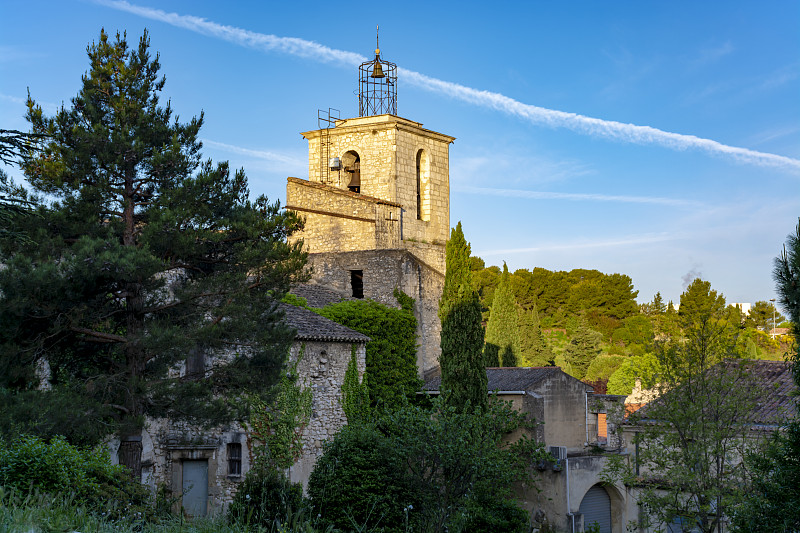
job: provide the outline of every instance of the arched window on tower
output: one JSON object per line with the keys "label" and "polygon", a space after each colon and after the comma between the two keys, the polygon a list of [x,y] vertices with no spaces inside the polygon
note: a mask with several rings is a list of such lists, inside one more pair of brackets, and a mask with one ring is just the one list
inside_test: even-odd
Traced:
{"label": "arched window on tower", "polygon": [[416,189],[417,211],[417,219],[425,221],[430,220],[430,166],[428,156],[424,150],[420,149],[417,153],[416,160]]}
{"label": "arched window on tower", "polygon": [[351,192],[360,193],[361,184],[360,181],[360,157],[358,153],[352,150],[345,153],[342,158],[342,163],[347,182],[348,182],[347,187]]}

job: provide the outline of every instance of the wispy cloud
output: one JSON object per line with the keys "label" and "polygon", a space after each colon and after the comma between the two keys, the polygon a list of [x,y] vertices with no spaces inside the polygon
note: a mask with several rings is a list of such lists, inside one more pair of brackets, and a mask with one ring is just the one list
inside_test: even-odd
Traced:
{"label": "wispy cloud", "polygon": [[302,168],[307,163],[303,159],[289,156],[274,152],[263,150],[256,150],[214,141],[207,139],[201,139],[204,145],[219,149],[225,151],[255,158],[284,164],[290,166],[299,166]]}
{"label": "wispy cloud", "polygon": [[[399,68],[398,72],[406,82],[419,88],[447,96],[468,103],[495,110],[536,124],[553,128],[563,128],[587,135],[612,139],[623,142],[646,145],[653,144],[676,150],[699,150],[711,154],[730,158],[738,162],[760,166],[784,168],[800,172],[800,160],[784,156],[731,146],[712,140],[689,135],[668,132],[656,128],[594,118],[572,113],[554,110],[523,103],[499,93],[476,89],[430,77],[407,69]],[[366,60],[364,56],[351,52],[330,48],[315,42],[302,39],[263,34],[231,26],[217,24],[200,17],[179,14],[135,5],[123,0],[97,0],[100,4],[234,43],[238,45],[270,52],[274,51],[323,62],[347,66],[356,65]]]}
{"label": "wispy cloud", "polygon": [[[2,93],[0,93],[0,100],[4,100],[24,107],[27,103],[27,99],[20,97]],[[53,103],[47,102],[43,102],[36,100],[36,104],[40,105],[45,111],[49,113],[53,113],[57,111],[60,105]]]}
{"label": "wispy cloud", "polygon": [[707,64],[712,63],[732,53],[736,49],[730,41],[726,41],[726,42],[716,46],[713,46],[700,50],[698,56],[693,63],[696,66],[706,65]]}
{"label": "wispy cloud", "polygon": [[665,233],[655,233],[651,234],[636,235],[623,237],[616,239],[597,241],[588,241],[586,240],[554,244],[545,244],[533,247],[526,247],[495,250],[480,250],[475,252],[474,255],[482,257],[486,256],[501,255],[507,255],[521,253],[549,252],[566,250],[571,251],[594,248],[605,248],[631,246],[639,246],[645,244],[675,240],[681,237],[676,235]]}
{"label": "wispy cloud", "polygon": [[654,204],[682,208],[695,208],[702,207],[701,203],[687,200],[659,197],[614,195],[586,193],[568,193],[507,189],[489,188],[466,186],[453,187],[455,191],[475,194],[541,200],[557,200],[628,203],[645,204]]}

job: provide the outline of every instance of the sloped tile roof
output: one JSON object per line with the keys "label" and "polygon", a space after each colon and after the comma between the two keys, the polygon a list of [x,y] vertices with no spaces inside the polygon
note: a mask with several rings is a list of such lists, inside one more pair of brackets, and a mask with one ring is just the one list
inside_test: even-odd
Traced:
{"label": "sloped tile roof", "polygon": [[330,320],[307,309],[286,304],[280,304],[281,309],[285,314],[285,322],[297,331],[296,339],[303,341],[345,342],[350,343],[365,343],[369,341],[369,337]]}
{"label": "sloped tile roof", "polygon": [[[793,380],[791,363],[782,361],[771,361],[758,360],[754,361],[727,361],[708,370],[708,372],[720,371],[720,365],[733,366],[744,364],[748,365],[747,372],[751,380],[742,386],[753,387],[759,392],[752,409],[741,421],[756,426],[764,426],[769,427],[781,425],[788,419],[796,418],[798,414],[796,393],[797,388]],[[648,406],[660,400],[656,399],[651,404],[645,405],[639,410],[639,416],[647,419]],[[680,386],[675,390],[679,394]]]}
{"label": "sloped tile roof", "polygon": [[321,308],[334,303],[352,299],[344,297],[339,293],[320,285],[312,283],[306,283],[293,286],[290,291],[292,294],[305,299],[310,307]]}
{"label": "sloped tile roof", "polygon": [[[488,391],[527,391],[546,380],[561,374],[562,370],[558,367],[492,367],[486,369],[488,381]],[[441,383],[441,370],[427,374],[423,390],[432,392],[439,391]],[[590,386],[586,385],[586,390],[591,390]]]}

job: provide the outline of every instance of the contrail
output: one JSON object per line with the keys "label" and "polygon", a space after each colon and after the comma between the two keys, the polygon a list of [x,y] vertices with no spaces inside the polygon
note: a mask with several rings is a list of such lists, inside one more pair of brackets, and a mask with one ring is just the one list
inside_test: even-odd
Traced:
{"label": "contrail", "polygon": [[[554,110],[524,103],[499,93],[476,89],[430,77],[404,68],[399,68],[398,73],[404,80],[413,86],[475,105],[496,110],[508,115],[521,118],[535,124],[556,128],[565,128],[579,133],[597,137],[602,137],[640,145],[658,145],[675,150],[699,150],[711,154],[729,157],[738,162],[759,166],[785,168],[796,171],[800,170],[800,160],[784,156],[727,145],[710,139],[664,131],[656,128],[594,118],[578,114]],[[179,14],[135,5],[123,0],[96,0],[99,4],[202,34],[211,36],[246,47],[267,51],[279,52],[321,62],[337,64],[341,66],[355,66],[367,60],[365,56],[356,53],[330,48],[315,42],[302,39],[263,34],[231,26],[217,24],[200,17]]]}
{"label": "contrail", "polygon": [[525,198],[547,200],[592,201],[649,204],[653,204],[684,208],[697,208],[702,206],[700,202],[660,197],[613,195],[586,193],[567,193],[510,189],[489,188],[469,186],[456,186],[453,190],[460,192],[516,198]]}

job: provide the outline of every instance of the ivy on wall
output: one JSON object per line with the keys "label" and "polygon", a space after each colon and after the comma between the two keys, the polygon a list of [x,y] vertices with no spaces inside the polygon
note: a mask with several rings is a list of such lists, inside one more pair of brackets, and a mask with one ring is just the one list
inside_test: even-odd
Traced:
{"label": "ivy on wall", "polygon": [[381,404],[390,407],[395,406],[414,396],[421,386],[417,373],[416,358],[416,334],[417,322],[413,313],[414,299],[395,289],[395,296],[402,309],[395,309],[370,300],[354,300],[339,302],[314,311],[327,318],[370,337],[371,341],[366,344],[366,371],[370,402],[374,406]]}

